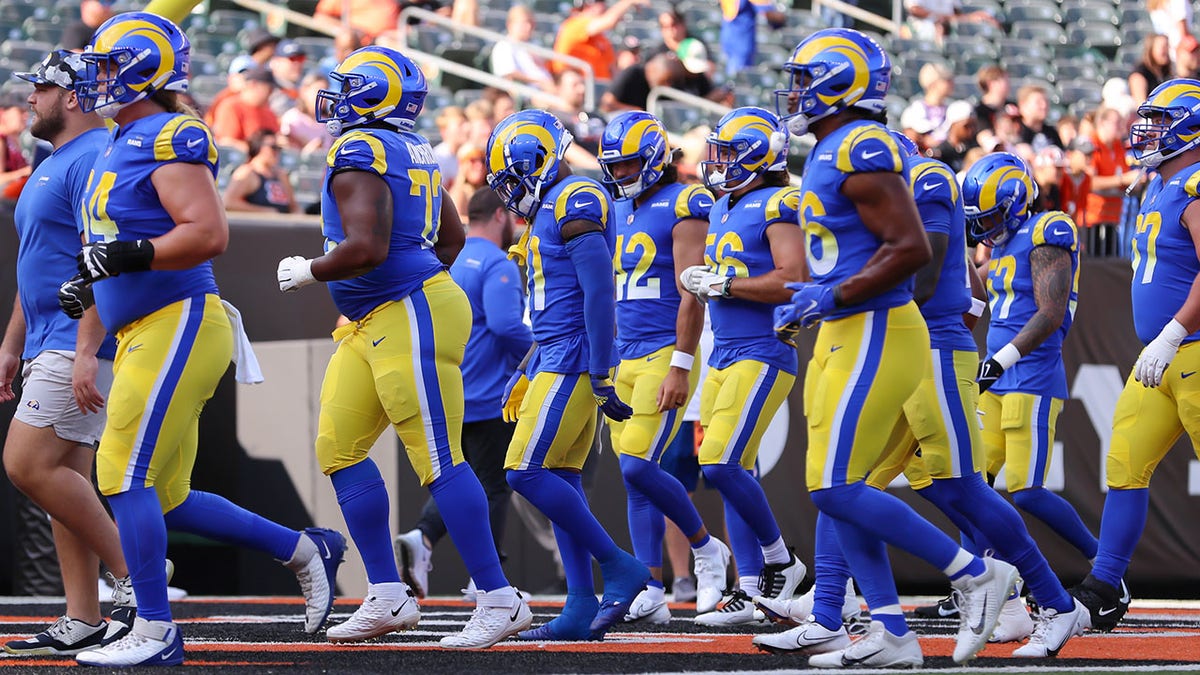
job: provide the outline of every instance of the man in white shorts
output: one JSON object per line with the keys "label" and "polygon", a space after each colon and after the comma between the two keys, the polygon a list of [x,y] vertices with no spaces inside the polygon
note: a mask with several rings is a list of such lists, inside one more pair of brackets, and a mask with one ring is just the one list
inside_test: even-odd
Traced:
{"label": "man in white shorts", "polygon": [[[34,114],[31,134],[52,144],[55,151],[33,171],[17,203],[14,217],[20,242],[17,265],[18,292],[0,350],[0,403],[15,398],[12,385],[19,368],[22,372],[21,399],[8,433],[3,453],[4,466],[13,485],[49,514],[66,596],[66,613],[47,629],[28,639],[7,642],[5,652],[26,655],[69,655],[119,638],[132,628],[136,605],[115,525],[102,506],[91,481],[96,445],[105,426],[104,401],[112,381],[116,341],[104,331],[94,309],[77,308],[83,318],[77,325],[59,309],[58,284],[76,273],[76,252],[80,249],[79,202],[96,157],[105,147],[109,134],[96,114],[83,114],[71,86],[84,65],[77,55],[56,50],[32,71],[15,75],[34,85],[28,101]],[[101,559],[115,577],[111,622],[105,623],[100,612],[96,575]]]}

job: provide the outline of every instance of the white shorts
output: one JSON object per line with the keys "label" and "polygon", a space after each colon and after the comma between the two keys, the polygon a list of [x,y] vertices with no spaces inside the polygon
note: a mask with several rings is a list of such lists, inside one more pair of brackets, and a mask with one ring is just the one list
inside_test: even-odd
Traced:
{"label": "white shorts", "polygon": [[[83,414],[77,406],[72,384],[74,351],[47,350],[26,362],[23,371],[22,397],[14,418],[28,425],[39,428],[52,427],[59,438],[85,445],[93,446],[100,440],[107,419],[104,409],[94,413]],[[106,398],[113,382],[113,364],[111,360],[99,359],[96,387]]]}

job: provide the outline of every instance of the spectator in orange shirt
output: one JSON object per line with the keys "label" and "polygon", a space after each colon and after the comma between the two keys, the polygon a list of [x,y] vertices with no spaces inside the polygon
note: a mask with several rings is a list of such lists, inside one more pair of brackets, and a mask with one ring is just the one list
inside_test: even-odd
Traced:
{"label": "spectator in orange shirt", "polygon": [[1066,153],[1067,164],[1060,178],[1060,195],[1063,211],[1070,215],[1078,227],[1085,228],[1089,226],[1086,216],[1086,200],[1091,191],[1091,177],[1089,173],[1092,155],[1095,149],[1090,139],[1079,135],[1071,142]]}
{"label": "spectator in orange shirt", "polygon": [[[596,80],[609,80],[613,77],[616,58],[613,46],[606,34],[614,28],[632,8],[649,6],[649,0],[619,0],[611,7],[606,7],[604,0],[575,0],[576,10],[561,25],[554,44],[554,51],[579,58],[591,64]],[[556,75],[565,68],[559,63],[553,63],[551,69]]]}
{"label": "spectator in orange shirt", "polygon": [[253,133],[260,131],[279,132],[279,121],[267,102],[276,86],[274,78],[269,70],[262,68],[254,68],[243,73],[244,84],[238,93],[221,101],[213,110],[212,132],[217,144],[236,148],[244,152],[248,151],[247,141]]}
{"label": "spectator in orange shirt", "polygon": [[[400,4],[394,0],[349,0],[349,25],[353,28],[361,31],[373,40],[381,33],[396,30],[400,11]],[[314,18],[341,26],[342,12],[346,0],[319,0],[315,9]]]}
{"label": "spectator in orange shirt", "polygon": [[1091,176],[1092,190],[1086,201],[1086,222],[1091,229],[1089,233],[1089,253],[1099,256],[1112,256],[1118,254],[1117,228],[1121,217],[1124,190],[1135,182],[1138,172],[1129,170],[1123,138],[1124,119],[1118,110],[1102,106],[1096,111],[1093,135],[1090,139],[1095,149],[1091,159]]}

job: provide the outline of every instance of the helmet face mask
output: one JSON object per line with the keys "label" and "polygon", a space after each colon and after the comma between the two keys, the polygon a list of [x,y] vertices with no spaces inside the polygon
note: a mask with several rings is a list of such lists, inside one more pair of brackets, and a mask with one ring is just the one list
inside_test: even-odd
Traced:
{"label": "helmet face mask", "polygon": [[376,122],[385,122],[405,131],[412,131],[415,127],[415,121],[422,109],[428,88],[424,75],[416,63],[396,50],[375,46],[358,49],[348,56],[328,77],[335,88],[319,90],[315,101],[316,121],[325,123],[331,135],[338,136],[346,130]]}
{"label": "helmet face mask", "polygon": [[670,151],[665,130],[660,121],[651,114],[641,111],[628,111],[615,116],[608,124],[601,138],[598,160],[602,171],[602,180],[618,199],[635,199],[659,181],[670,162]]}
{"label": "helmet face mask", "polygon": [[149,97],[160,91],[187,92],[190,63],[190,42],[184,33],[172,22],[156,15],[142,12],[132,12],[114,16],[97,28],[92,41],[80,56],[84,66],[74,85],[82,110],[110,119],[126,106]]}
{"label": "helmet face mask", "polygon": [[530,221],[540,206],[544,191],[556,182],[562,157],[574,139],[555,116],[545,111],[533,109],[514,113],[497,125],[490,136],[485,156],[488,170],[487,183],[501,198],[507,209]]}
{"label": "helmet face mask", "polygon": [[732,192],[744,187],[756,178],[768,172],[785,169],[787,165],[788,135],[774,114],[764,109],[755,107],[742,107],[727,113],[707,139],[707,160],[700,162],[700,171],[705,185],[712,189],[724,192]]}

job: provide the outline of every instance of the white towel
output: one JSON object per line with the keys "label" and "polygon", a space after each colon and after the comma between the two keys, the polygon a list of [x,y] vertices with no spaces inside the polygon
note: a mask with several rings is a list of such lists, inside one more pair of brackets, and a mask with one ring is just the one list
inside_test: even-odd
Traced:
{"label": "white towel", "polygon": [[229,318],[234,334],[234,346],[232,358],[236,366],[235,378],[238,383],[249,384],[257,384],[263,382],[264,378],[248,337],[245,332],[240,312],[228,301],[222,300],[223,305]]}

